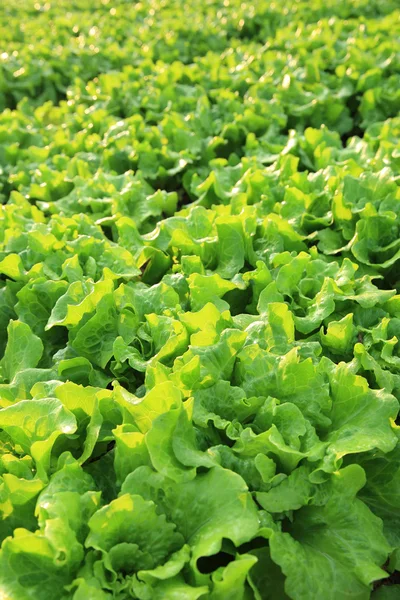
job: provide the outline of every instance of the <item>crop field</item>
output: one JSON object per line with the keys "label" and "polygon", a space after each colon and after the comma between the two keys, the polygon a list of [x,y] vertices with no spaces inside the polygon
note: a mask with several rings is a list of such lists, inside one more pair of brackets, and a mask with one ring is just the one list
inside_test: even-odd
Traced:
{"label": "crop field", "polygon": [[400,363],[400,5],[398,0],[148,0],[2,0],[0,12],[0,600],[400,600]]}

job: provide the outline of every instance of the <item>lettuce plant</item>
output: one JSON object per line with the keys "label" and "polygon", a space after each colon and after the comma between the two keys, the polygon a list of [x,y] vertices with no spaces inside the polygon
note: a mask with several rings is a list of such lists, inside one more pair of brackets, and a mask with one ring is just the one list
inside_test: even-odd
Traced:
{"label": "lettuce plant", "polygon": [[10,0],[0,16],[5,51],[0,54],[0,493],[0,597],[9,600],[386,600],[400,597],[400,438],[398,420],[400,393],[400,182],[399,8],[396,0],[302,1],[280,4],[262,0],[252,5],[238,0],[182,3],[75,0],[29,4]]}

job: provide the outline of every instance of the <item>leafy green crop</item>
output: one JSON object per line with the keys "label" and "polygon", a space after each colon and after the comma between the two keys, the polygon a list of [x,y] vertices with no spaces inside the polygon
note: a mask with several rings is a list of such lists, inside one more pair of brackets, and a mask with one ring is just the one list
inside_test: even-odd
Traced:
{"label": "leafy green crop", "polygon": [[398,422],[400,391],[400,12],[397,0],[306,1],[249,3],[236,0],[181,1],[61,0],[52,2],[8,0],[0,10],[3,50],[0,59],[0,594],[1,600],[393,600],[400,595],[400,428]]}

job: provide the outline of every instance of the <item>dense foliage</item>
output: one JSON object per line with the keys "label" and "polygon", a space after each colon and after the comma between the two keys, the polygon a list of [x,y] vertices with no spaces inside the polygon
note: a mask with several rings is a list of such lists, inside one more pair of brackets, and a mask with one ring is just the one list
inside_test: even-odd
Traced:
{"label": "dense foliage", "polygon": [[400,396],[400,16],[398,0],[306,0],[286,2],[225,0],[144,0],[135,4],[118,0],[7,0],[1,8],[0,99],[0,366],[0,439],[1,507],[0,596],[1,600],[362,600],[399,599],[400,541],[400,427],[396,425]]}

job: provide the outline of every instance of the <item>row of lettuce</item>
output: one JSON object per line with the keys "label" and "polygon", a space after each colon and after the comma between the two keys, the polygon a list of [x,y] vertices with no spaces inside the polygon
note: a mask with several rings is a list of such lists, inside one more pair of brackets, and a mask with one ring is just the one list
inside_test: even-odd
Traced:
{"label": "row of lettuce", "polygon": [[75,2],[7,4],[6,52],[0,55],[0,197],[0,381],[1,501],[0,596],[13,600],[127,600],[321,600],[396,599],[400,586],[378,584],[400,569],[400,453],[398,416],[400,393],[400,334],[399,43],[400,13],[396,2],[293,2],[287,7],[269,2],[193,2],[184,10],[179,2]]}
{"label": "row of lettuce", "polygon": [[[367,23],[374,25],[374,18],[387,17],[385,22],[391,26],[396,23],[398,5],[396,0],[354,0],[350,3],[337,3],[333,0],[314,0],[311,4],[303,0],[299,0],[286,4],[261,0],[256,4],[239,0],[192,2],[183,8],[181,0],[163,0],[138,2],[103,0],[96,2],[92,0],[25,1],[22,7],[20,0],[8,0],[0,16],[2,31],[3,48],[0,54],[0,108],[13,107],[25,96],[37,106],[48,100],[56,102],[64,98],[69,86],[79,79],[84,83],[103,73],[142,63],[150,59],[153,64],[159,61],[170,65],[176,61],[188,65],[213,52],[218,61],[224,51],[246,45],[271,43],[273,50],[299,48],[306,51],[309,41],[303,31],[305,27],[312,35],[312,49],[331,45],[331,34],[317,30],[321,23],[340,28],[344,18],[349,21],[344,24],[350,32]],[[366,70],[365,59],[356,52],[357,69]],[[372,46],[361,45],[361,51],[370,51],[382,40],[371,38]],[[334,31],[339,43],[345,42],[347,36]],[[396,46],[392,45],[389,54],[396,51]]]}

